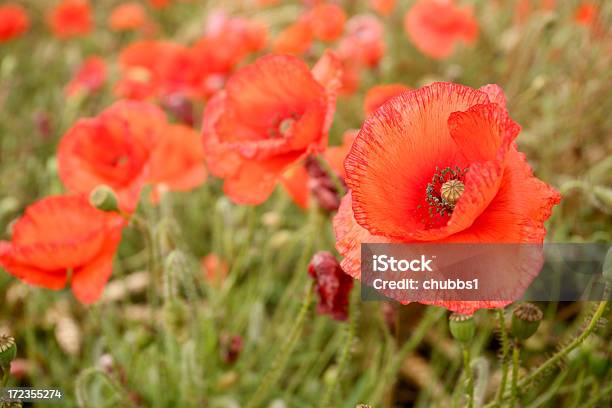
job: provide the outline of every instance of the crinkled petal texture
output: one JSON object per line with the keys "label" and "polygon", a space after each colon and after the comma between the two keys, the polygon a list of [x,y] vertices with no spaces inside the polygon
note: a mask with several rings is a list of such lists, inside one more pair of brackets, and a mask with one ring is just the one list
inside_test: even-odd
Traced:
{"label": "crinkled petal texture", "polygon": [[405,15],[404,24],[406,32],[412,41],[419,50],[432,58],[442,59],[452,55],[456,42],[460,41],[469,44],[475,41],[478,33],[478,25],[470,8],[461,8],[454,4],[454,1],[442,0],[418,0]]}
{"label": "crinkled petal texture", "polygon": [[121,233],[125,222],[122,217],[114,213],[106,213],[91,207],[85,198],[78,196],[50,196],[30,206],[14,226],[12,241],[0,241],[0,265],[10,273],[27,283],[52,289],[60,289],[64,287],[69,276],[74,294],[82,303],[89,304],[98,300],[112,271],[112,261],[121,238]]}
{"label": "crinkled petal texture", "polygon": [[[552,207],[561,200],[557,192],[534,176],[523,155],[517,151],[514,141],[521,128],[509,118],[505,108],[505,99],[499,87],[489,85],[478,90],[455,84],[437,83],[418,90],[401,94],[387,102],[366,120],[345,161],[346,181],[351,191],[343,200],[334,222],[338,250],[344,256],[343,269],[353,277],[360,278],[360,244],[383,242],[541,243],[546,235],[543,223],[550,215]],[[461,168],[464,191],[452,210],[444,214],[430,213],[431,204],[427,199],[427,189],[436,173],[445,168]],[[471,303],[469,307],[462,303],[441,304],[461,312],[500,304]]]}
{"label": "crinkled petal texture", "polygon": [[149,169],[149,159],[159,137],[159,132],[165,124],[165,114],[153,105],[139,102],[121,101],[116,103],[96,117],[78,121],[64,136],[58,148],[58,163],[60,177],[70,192],[88,194],[96,187],[103,184],[112,187],[118,195],[120,207],[125,211],[131,212],[135,209],[141,189],[147,180]]}
{"label": "crinkled petal texture", "polygon": [[327,52],[311,72],[304,63],[295,57],[274,55],[263,57],[252,64],[241,69],[229,79],[225,90],[216,94],[207,105],[204,115],[203,137],[207,163],[210,170],[214,175],[225,179],[225,193],[237,203],[258,204],[266,200],[273,190],[282,173],[292,164],[309,153],[321,151],[325,148],[334,108],[337,89],[339,85],[340,67],[334,54]]}

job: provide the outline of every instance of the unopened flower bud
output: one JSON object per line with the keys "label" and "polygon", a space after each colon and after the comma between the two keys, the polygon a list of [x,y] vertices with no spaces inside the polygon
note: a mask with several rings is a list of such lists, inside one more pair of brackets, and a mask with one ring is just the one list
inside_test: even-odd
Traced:
{"label": "unopened flower bud", "polygon": [[89,200],[91,205],[98,209],[102,211],[111,212],[119,212],[117,197],[114,191],[109,187],[105,185],[98,185],[90,194]]}
{"label": "unopened flower bud", "polygon": [[0,368],[5,369],[9,368],[11,363],[15,358],[17,354],[17,347],[14,338],[10,336],[4,335],[0,335]]}
{"label": "unopened flower bud", "polygon": [[463,344],[467,344],[473,339],[475,332],[475,324],[471,315],[467,315],[456,313],[452,313],[449,317],[449,328],[452,335],[456,340]]}
{"label": "unopened flower bud", "polygon": [[536,305],[529,303],[521,303],[514,309],[512,317],[511,330],[512,335],[518,339],[525,340],[532,336],[536,331],[543,317],[543,313]]}
{"label": "unopened flower bud", "polygon": [[227,364],[232,364],[236,362],[242,351],[244,346],[243,338],[239,335],[228,336],[226,335],[221,337],[222,355],[223,360]]}
{"label": "unopened flower bud", "polygon": [[343,271],[340,265],[336,259],[330,252],[324,251],[318,251],[312,258],[307,271],[316,282],[316,289],[319,297],[318,310],[319,314],[327,314],[336,320],[342,321],[347,319],[348,315],[349,297],[350,292],[353,285],[353,279]]}

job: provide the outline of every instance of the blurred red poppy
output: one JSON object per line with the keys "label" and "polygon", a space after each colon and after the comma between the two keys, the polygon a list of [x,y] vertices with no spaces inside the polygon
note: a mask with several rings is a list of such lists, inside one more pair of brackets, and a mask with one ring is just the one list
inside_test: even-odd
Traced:
{"label": "blurred red poppy", "polygon": [[107,70],[105,61],[101,58],[97,56],[92,56],[85,60],[73,78],[68,84],[65,91],[68,96],[73,96],[82,93],[92,93],[102,88],[106,80]]}
{"label": "blurred red poppy", "polygon": [[338,53],[342,60],[347,60],[368,67],[373,67],[377,65],[385,52],[384,32],[383,27],[379,20],[375,17],[368,15],[356,15],[347,22],[346,29],[346,33],[340,42],[338,49]]}
{"label": "blurred red poppy", "polygon": [[207,280],[210,284],[215,285],[219,285],[226,279],[229,272],[229,267],[227,263],[214,253],[210,253],[201,259],[201,266]]}
{"label": "blurred red poppy", "polygon": [[118,196],[120,208],[124,211],[131,212],[135,209],[142,188],[149,174],[149,160],[162,128],[165,123],[165,114],[159,109],[146,103],[121,101],[114,104],[96,117],[79,120],[63,137],[58,147],[58,164],[60,177],[70,192],[88,194],[96,187],[102,184],[107,185],[114,189]]}
{"label": "blurred red poppy", "polygon": [[[361,129],[345,162],[346,181],[351,191],[346,195],[334,220],[338,251],[344,256],[342,267],[351,277],[360,278],[360,243],[392,242],[541,243],[546,233],[543,223],[550,216],[552,207],[561,200],[556,191],[535,177],[523,154],[519,153],[514,141],[521,128],[507,116],[504,93],[494,84],[477,90],[451,83],[437,83],[393,98],[368,117]],[[479,308],[503,306],[504,302],[439,302],[443,306],[460,313],[470,313]],[[452,197],[446,193],[449,181],[455,189]]]}
{"label": "blurred red poppy", "polygon": [[404,16],[404,26],[407,34],[417,48],[426,55],[436,59],[442,59],[448,57],[453,53],[456,43],[461,41],[469,45],[475,41],[478,33],[478,25],[473,16],[473,10],[469,7],[461,8],[456,5],[454,0],[418,0]]}
{"label": "blurred red poppy", "polygon": [[30,24],[29,19],[23,7],[17,4],[9,3],[7,4],[0,5],[0,42],[5,42],[10,40],[19,36],[28,30]]}
{"label": "blurred red poppy", "polygon": [[115,86],[115,93],[122,97],[140,100],[160,97],[177,93],[178,94],[190,95],[196,76],[196,61],[191,51],[185,46],[169,41],[139,41],[131,44],[121,51],[119,58],[121,77]]}
{"label": "blurred red poppy", "polygon": [[578,24],[586,26],[591,26],[595,20],[598,12],[597,6],[593,3],[589,2],[585,2],[579,6],[576,10],[574,14],[574,19]]}
{"label": "blurred red poppy", "polygon": [[327,135],[334,115],[336,94],[339,83],[340,67],[337,59],[333,53],[327,51],[311,72],[305,64],[296,57],[271,55],[260,58],[255,62],[238,70],[228,81],[225,89],[214,96],[206,106],[203,121],[203,134],[206,157],[211,173],[225,179],[224,191],[236,203],[251,204],[260,204],[269,197],[281,175],[294,163],[313,153],[322,151],[327,143]]}
{"label": "blurred red poppy", "polygon": [[301,19],[284,29],[275,39],[273,43],[272,48],[275,53],[282,54],[301,55],[308,51],[312,47],[313,35],[312,28],[309,22],[305,19]]}
{"label": "blurred red poppy", "polygon": [[388,16],[392,13],[394,9],[396,4],[396,0],[370,0],[369,3],[370,7],[378,13],[384,16]]}
{"label": "blurred red poppy", "polygon": [[85,35],[89,33],[92,29],[93,24],[91,14],[91,8],[88,0],[63,0],[53,8],[48,17],[48,21],[50,28],[54,35],[60,38],[66,38]]}
{"label": "blurred red poppy", "polygon": [[117,6],[112,11],[107,23],[112,31],[122,31],[137,30],[142,28],[149,22],[144,8],[139,3],[129,2]]}
{"label": "blurred red poppy", "polygon": [[155,186],[152,197],[153,201],[157,201],[160,190],[167,189],[174,191],[188,191],[202,184],[208,175],[204,163],[204,156],[202,143],[199,133],[187,126],[169,124],[159,131],[163,133],[159,138],[150,158],[150,173],[146,181]]}
{"label": "blurred red poppy", "polygon": [[203,151],[197,134],[191,129],[181,125],[171,125],[166,122],[165,114],[158,108],[145,102],[127,101],[119,101],[94,118],[81,119],[65,134],[58,147],[58,162],[60,178],[71,192],[88,194],[97,186],[103,184],[112,188],[116,192],[121,210],[130,213],[135,209],[143,186],[147,184],[154,184],[153,197],[154,201],[158,198],[159,192],[165,189],[183,191],[191,189],[201,184],[206,179],[206,171],[203,165]]}
{"label": "blurred red poppy", "polygon": [[232,18],[222,12],[216,12],[211,14],[207,22],[207,29],[205,35],[191,48],[195,65],[195,75],[194,92],[197,97],[206,99],[214,93],[222,88],[228,75],[235,69],[236,65],[245,59],[249,54],[260,51],[267,45],[267,26],[258,21],[241,18]]}
{"label": "blurred red poppy", "polygon": [[320,40],[325,41],[332,41],[341,36],[343,31],[346,20],[346,14],[342,8],[336,4],[324,3],[314,6],[311,10],[306,13],[305,18],[312,30],[313,35]]}
{"label": "blurred red poppy", "polygon": [[319,314],[326,314],[338,321],[343,321],[348,318],[349,306],[349,295],[354,283],[351,277],[344,273],[340,265],[334,256],[330,253],[326,251],[319,251],[313,256],[308,268],[308,273],[316,282],[316,290],[319,300],[317,309]]}
{"label": "blurred red poppy", "polygon": [[167,6],[171,3],[171,0],[148,0],[149,3],[152,7],[157,8],[163,8]]}
{"label": "blurred red poppy", "polygon": [[112,272],[113,257],[120,242],[122,229],[125,223],[124,219],[115,213],[102,212],[92,207],[85,198],[77,196],[52,196],[43,199],[28,207],[24,215],[15,223],[11,241],[0,241],[0,265],[13,275],[27,283],[56,290],[63,288],[69,279],[74,294],[79,301],[88,305],[99,299]]}
{"label": "blurred red poppy", "polygon": [[385,85],[380,85],[370,88],[366,94],[364,102],[364,111],[366,115],[368,115],[373,112],[386,102],[393,97],[411,89],[403,84],[387,84]]}
{"label": "blurred red poppy", "polygon": [[[297,205],[303,208],[308,208],[310,195],[312,195],[320,207],[328,211],[334,211],[338,208],[341,197],[336,185],[332,179],[330,174],[318,163],[316,159],[310,157],[305,160],[305,163],[292,167],[286,171],[282,178],[282,185]],[[326,162],[330,169],[336,173],[333,177],[338,177],[342,184],[345,177],[345,172],[343,164],[348,153],[356,136],[356,131],[350,130],[344,133],[342,146],[329,146],[321,155],[321,159]]]}

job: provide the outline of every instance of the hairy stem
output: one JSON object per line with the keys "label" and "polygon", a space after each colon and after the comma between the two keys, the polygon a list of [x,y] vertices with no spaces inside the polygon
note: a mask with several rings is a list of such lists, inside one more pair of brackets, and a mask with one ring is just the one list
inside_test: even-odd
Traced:
{"label": "hairy stem", "polygon": [[301,306],[294,324],[290,332],[275,359],[251,398],[246,406],[248,408],[260,406],[262,401],[266,398],[270,388],[279,380],[283,372],[287,362],[297,343],[300,335],[313,298],[313,292],[314,284],[311,284]]}
{"label": "hairy stem", "polygon": [[474,379],[471,367],[471,358],[469,346],[464,346],[462,352],[463,350],[463,356],[464,370],[466,381],[466,392],[468,400],[467,407],[469,408],[473,408],[474,402]]}
{"label": "hairy stem", "polygon": [[508,373],[508,365],[509,343],[508,334],[505,320],[504,309],[497,309],[497,316],[499,321],[501,336],[502,348],[501,363],[502,365],[501,380],[497,397],[497,406],[501,406],[503,398],[504,392],[505,392]]}
{"label": "hairy stem", "polygon": [[518,340],[516,340],[513,348],[512,371],[511,399],[510,403],[510,407],[515,407],[518,396],[518,380],[520,360],[520,346]]}

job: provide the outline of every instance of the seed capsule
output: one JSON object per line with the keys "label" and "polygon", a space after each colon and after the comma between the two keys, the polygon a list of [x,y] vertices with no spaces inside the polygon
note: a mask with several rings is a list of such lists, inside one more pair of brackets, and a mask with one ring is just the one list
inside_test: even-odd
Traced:
{"label": "seed capsule", "polygon": [[440,190],[440,194],[443,200],[450,205],[453,206],[455,205],[463,193],[465,189],[464,185],[461,181],[454,179],[447,181],[443,183]]}
{"label": "seed capsule", "polygon": [[13,360],[15,359],[17,352],[17,347],[14,338],[6,335],[0,335],[0,368],[8,368]]}
{"label": "seed capsule", "polygon": [[456,313],[452,313],[449,317],[449,328],[452,335],[456,340],[464,344],[468,343],[473,339],[475,332],[475,326],[472,315],[465,315]]}
{"label": "seed capsule", "polygon": [[115,192],[109,187],[105,185],[100,185],[95,188],[91,193],[89,199],[91,205],[98,209],[102,211],[111,212],[118,212],[119,210],[117,198]]}
{"label": "seed capsule", "polygon": [[543,313],[536,305],[529,303],[521,303],[515,308],[512,316],[511,331],[513,336],[521,340],[524,340],[530,337],[536,332],[543,317]]}

